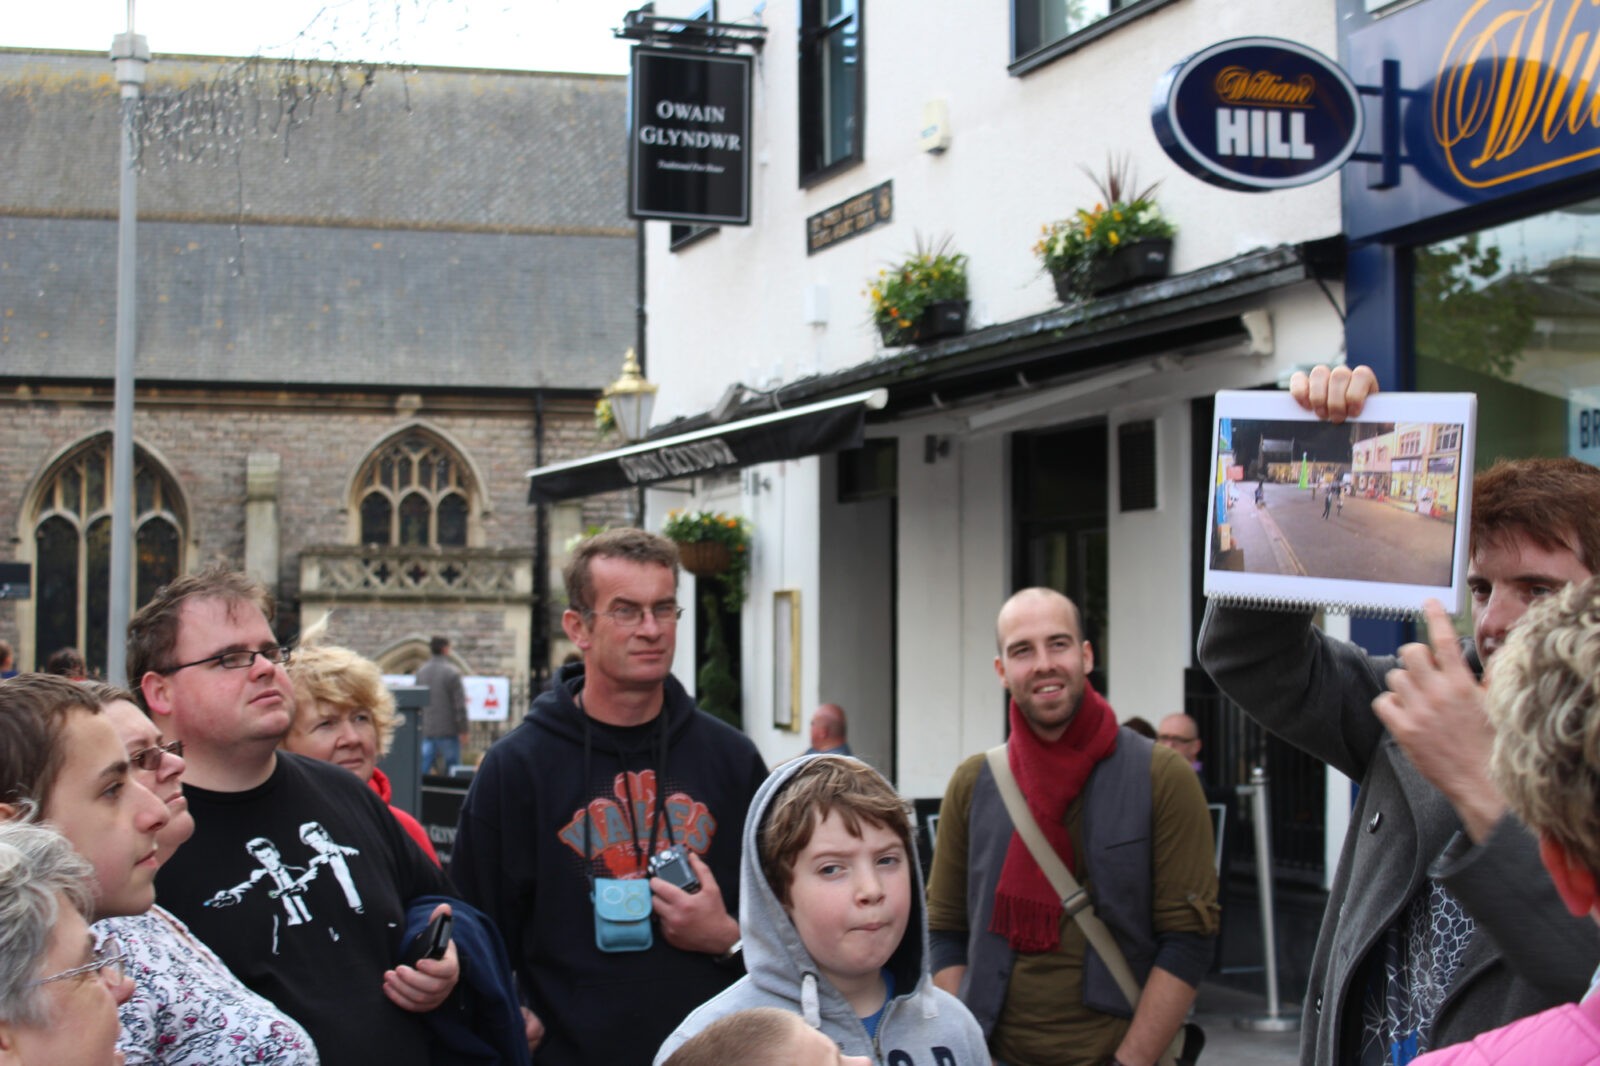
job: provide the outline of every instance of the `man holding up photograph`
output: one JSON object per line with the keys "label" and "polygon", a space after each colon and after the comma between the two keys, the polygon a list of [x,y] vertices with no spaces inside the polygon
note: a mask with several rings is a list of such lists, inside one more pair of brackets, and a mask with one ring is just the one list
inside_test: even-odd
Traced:
{"label": "man holding up photograph", "polygon": [[[1589,576],[1600,553],[1600,470],[1572,459],[1530,459],[1499,463],[1475,477],[1469,543],[1474,638],[1459,641],[1450,618],[1437,602],[1427,606],[1428,644],[1406,644],[1397,656],[1372,656],[1313,627],[1310,613],[1288,615],[1209,604],[1199,640],[1198,657],[1220,688],[1261,724],[1361,784],[1315,952],[1305,1003],[1302,1062],[1321,1064],[1402,1064],[1429,1048],[1452,1043],[1582,995],[1600,959],[1600,937],[1592,924],[1571,918],[1542,870],[1535,840],[1512,815],[1486,775],[1491,735],[1477,676],[1532,600]],[[1369,367],[1296,372],[1289,388],[1300,405],[1334,424],[1356,416],[1379,386]]]}

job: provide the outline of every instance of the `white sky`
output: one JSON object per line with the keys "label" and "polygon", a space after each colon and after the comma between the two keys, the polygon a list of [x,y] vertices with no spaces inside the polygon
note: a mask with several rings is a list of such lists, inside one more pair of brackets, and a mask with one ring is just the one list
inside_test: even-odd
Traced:
{"label": "white sky", "polygon": [[[609,73],[627,73],[629,42],[612,37],[612,31],[641,0],[616,0],[133,0],[135,27],[156,54],[292,57],[314,59],[369,60],[414,65]],[[0,0],[0,46],[108,51],[113,37],[126,29],[130,0]]]}

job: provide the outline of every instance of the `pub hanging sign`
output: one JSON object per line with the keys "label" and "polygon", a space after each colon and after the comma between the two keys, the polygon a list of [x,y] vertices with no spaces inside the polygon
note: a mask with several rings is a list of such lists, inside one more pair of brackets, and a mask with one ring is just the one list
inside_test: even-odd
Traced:
{"label": "pub hanging sign", "polygon": [[1158,141],[1171,159],[1195,176],[1212,184],[1239,191],[1266,191],[1310,184],[1336,173],[1356,150],[1362,135],[1363,113],[1359,90],[1339,66],[1306,46],[1283,39],[1256,37],[1222,41],[1178,63],[1158,82],[1152,102],[1152,122]]}
{"label": "pub hanging sign", "polygon": [[630,130],[630,215],[635,218],[713,225],[748,225],[750,220],[750,122],[751,60],[748,56],[702,54],[637,46],[633,49]]}

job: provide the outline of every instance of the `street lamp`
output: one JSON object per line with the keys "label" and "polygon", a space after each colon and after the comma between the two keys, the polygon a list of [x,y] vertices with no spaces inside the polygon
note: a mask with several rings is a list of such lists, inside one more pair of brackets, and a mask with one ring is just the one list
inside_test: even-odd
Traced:
{"label": "street lamp", "polygon": [[643,440],[647,433],[658,387],[643,376],[634,349],[630,347],[626,352],[621,376],[605,388],[602,394],[609,401],[614,419],[623,438],[631,443]]}

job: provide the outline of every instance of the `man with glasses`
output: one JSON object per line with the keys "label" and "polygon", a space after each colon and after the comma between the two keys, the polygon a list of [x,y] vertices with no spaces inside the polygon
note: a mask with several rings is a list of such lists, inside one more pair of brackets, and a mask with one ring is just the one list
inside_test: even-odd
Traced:
{"label": "man with glasses", "polygon": [[1198,735],[1198,723],[1190,716],[1183,713],[1174,713],[1163,718],[1158,727],[1157,742],[1178,752],[1197,773],[1202,768],[1199,758],[1202,742]]}
{"label": "man with glasses", "polygon": [[[490,915],[502,932],[525,994],[546,1030],[535,1059],[546,1064],[646,1064],[679,1020],[742,974],[737,920],[741,829],[750,803],[767,770],[749,738],[702,711],[671,673],[681,609],[677,603],[678,552],[671,540],[639,530],[619,528],[580,544],[564,572],[569,604],[561,623],[583,660],[564,667],[518,728],[490,749],[462,807],[451,869],[463,897]],[[632,902],[633,911],[608,909],[612,900]]]}
{"label": "man with glasses", "polygon": [[[442,959],[395,967],[407,903],[422,895],[452,895],[448,881],[411,841],[375,794],[344,768],[277,750],[293,719],[292,688],[283,667],[291,655],[272,633],[272,598],[258,583],[238,572],[212,567],[162,587],[129,624],[127,664],[141,698],[164,734],[183,744],[185,796],[196,823],[195,836],[162,867],[156,882],[164,906],[184,921],[246,984],[306,1027],[324,1063],[427,1064],[428,1034],[420,1016],[444,1003],[456,983],[458,968],[453,944]],[[306,823],[318,823],[343,847],[348,875],[363,904],[358,911],[348,904],[346,888],[332,877],[297,883],[291,901],[275,878],[255,892],[230,892],[251,880],[268,853],[285,869],[307,869],[322,853],[300,835]]]}

